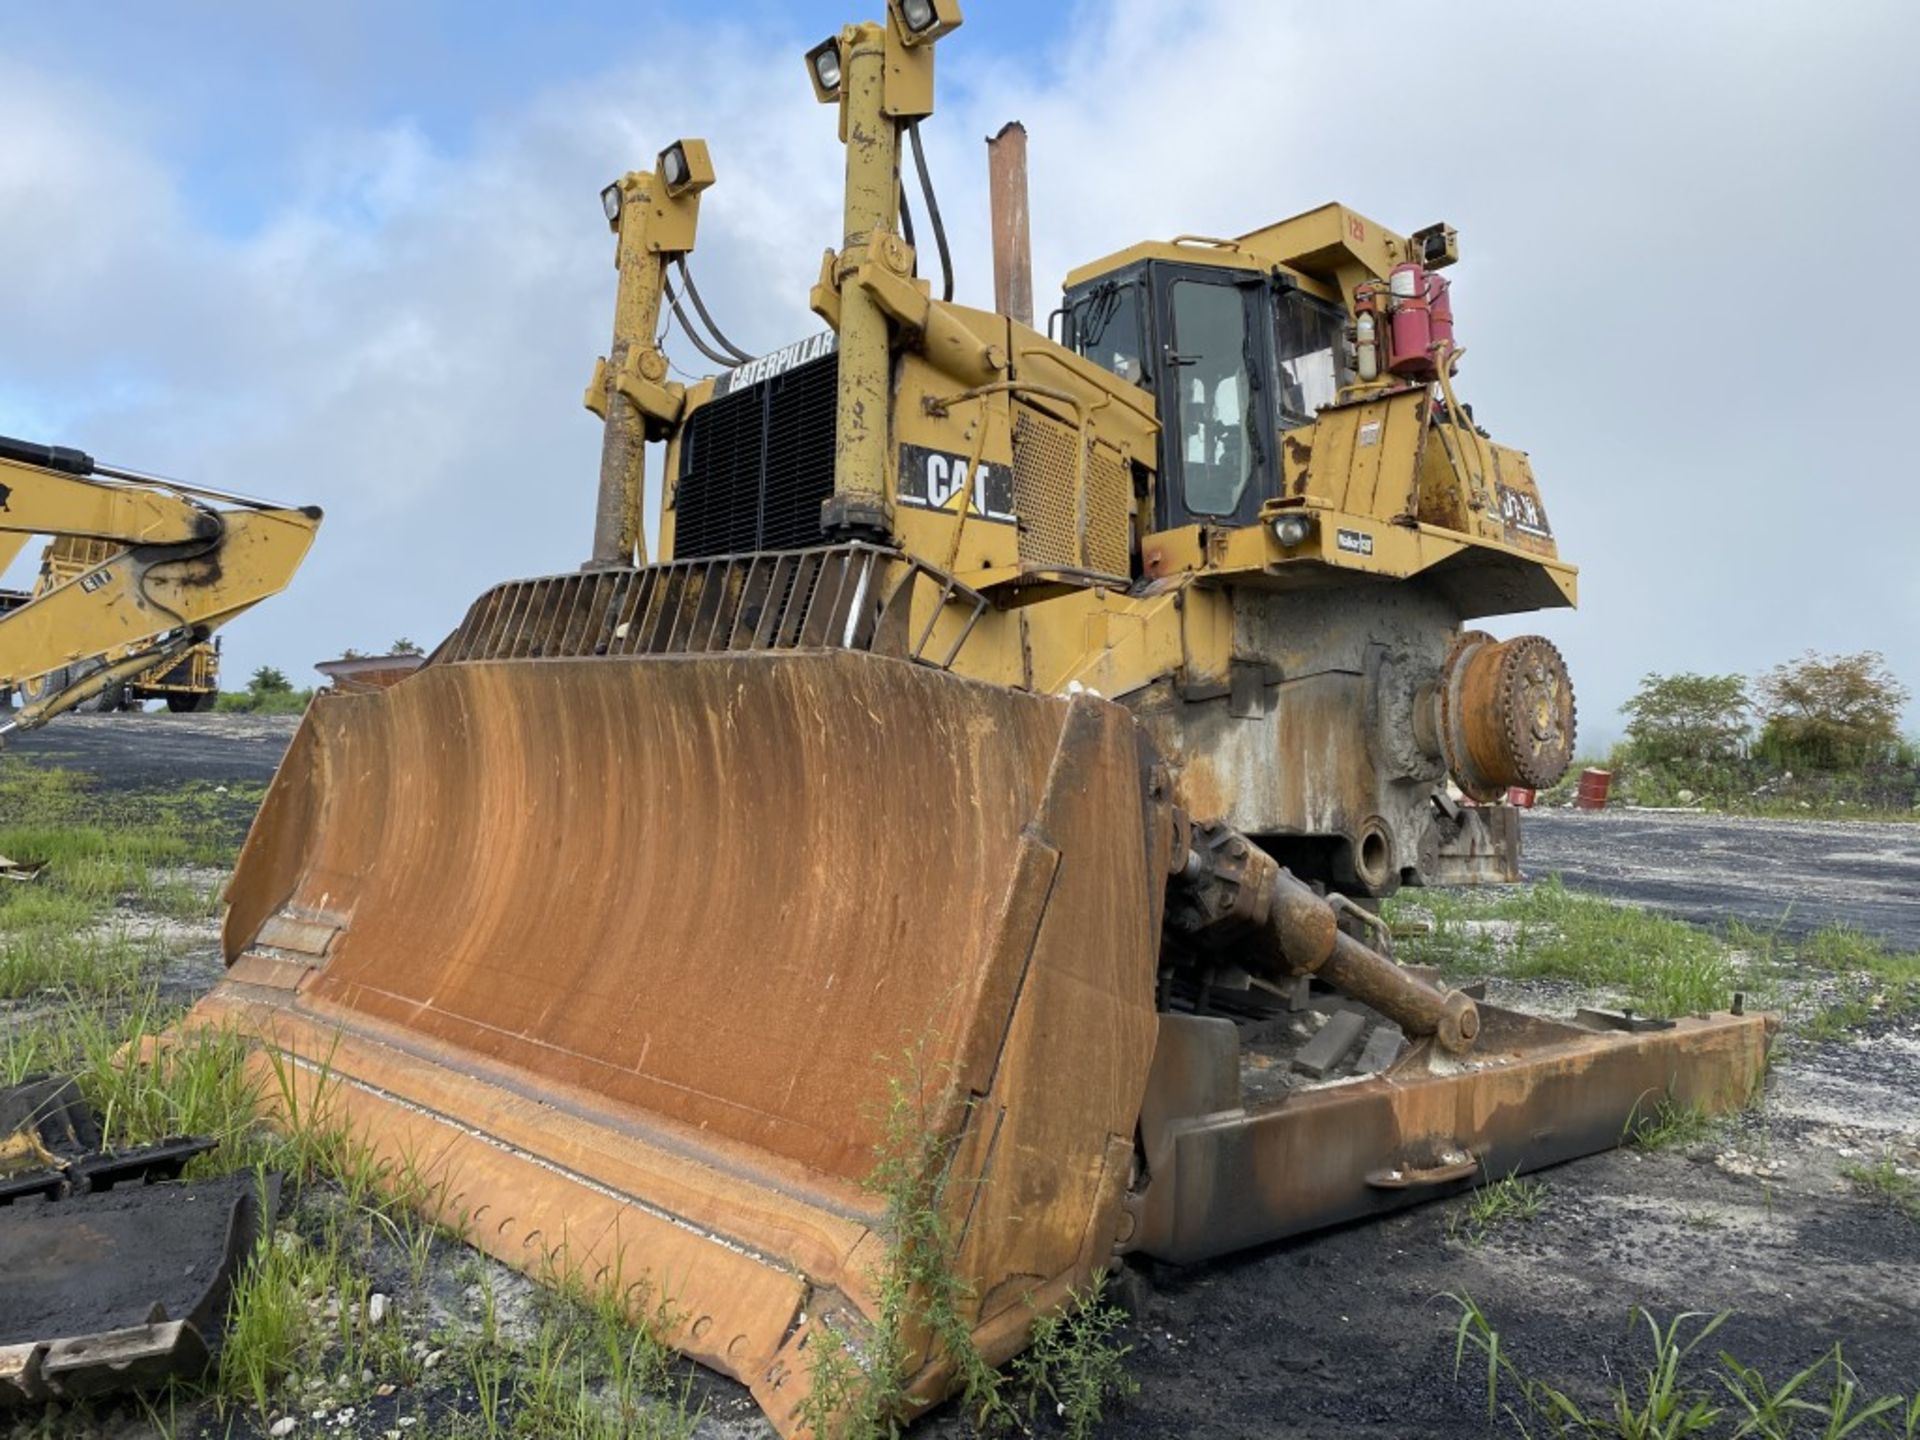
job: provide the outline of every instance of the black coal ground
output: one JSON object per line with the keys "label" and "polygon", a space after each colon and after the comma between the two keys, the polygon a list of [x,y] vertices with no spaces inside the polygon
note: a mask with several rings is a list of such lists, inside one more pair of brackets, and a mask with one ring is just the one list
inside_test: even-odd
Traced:
{"label": "black coal ground", "polygon": [[[1622,1377],[1632,1383],[1650,1356],[1646,1333],[1630,1317],[1642,1305],[1665,1321],[1680,1311],[1733,1312],[1700,1356],[1725,1348],[1778,1383],[1837,1343],[1869,1392],[1920,1389],[1920,1224],[1852,1190],[1842,1167],[1920,1146],[1920,1024],[1811,1048],[1789,1041],[1780,1050],[1764,1108],[1726,1134],[1685,1152],[1614,1152],[1546,1172],[1547,1202],[1537,1219],[1498,1228],[1476,1246],[1451,1233],[1459,1199],[1180,1271],[1156,1266],[1133,1290],[1141,1305],[1125,1336],[1141,1394],[1117,1408],[1098,1433],[1121,1440],[1182,1436],[1276,1440],[1478,1436],[1512,1430],[1488,1424],[1482,1371],[1454,1372],[1455,1295],[1472,1295],[1519,1366],[1591,1402]],[[1800,825],[1691,816],[1537,816],[1528,821],[1529,871],[1709,922],[1731,915],[1800,928],[1842,919],[1920,949],[1920,827]],[[139,791],[181,779],[256,783],[270,776],[293,722],[220,716],[70,718],[24,740],[20,753],[93,773],[104,786]],[[699,1431],[708,1440],[769,1436],[739,1386],[701,1374],[694,1384],[710,1410]],[[950,1408],[926,1419],[915,1433],[952,1440],[971,1430]]]}

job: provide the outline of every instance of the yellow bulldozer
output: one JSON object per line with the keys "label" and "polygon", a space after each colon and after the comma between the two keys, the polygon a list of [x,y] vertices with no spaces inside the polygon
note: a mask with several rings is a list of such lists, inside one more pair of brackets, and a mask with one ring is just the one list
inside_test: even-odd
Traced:
{"label": "yellow bulldozer", "polygon": [[[810,295],[824,332],[759,358],[729,346],[687,268],[711,157],[689,138],[603,192],[618,274],[614,339],[586,394],[605,426],[593,557],[577,572],[511,581],[485,592],[419,670],[389,688],[316,700],[267,796],[227,896],[224,980],[187,1023],[241,1028],[488,1252],[534,1272],[622,1290],[685,1353],[744,1382],[783,1435],[823,1432],[822,1357],[895,1368],[910,1409],[948,1393],[962,1348],[998,1364],[1024,1347],[1034,1323],[1130,1255],[1187,1263],[1609,1148],[1657,1101],[1719,1110],[1744,1102],[1761,1077],[1770,1027],[1756,1014],[1550,1019],[1490,1005],[1392,957],[1377,901],[1402,887],[1515,879],[1518,831],[1506,788],[1551,784],[1570,759],[1575,705],[1561,656],[1544,638],[1492,639],[1479,620],[1575,601],[1528,456],[1493,439],[1456,397],[1448,226],[1401,234],[1336,204],[1237,237],[1144,242],[1073,271],[1046,334],[1025,315],[958,306],[919,273],[901,158],[913,154],[937,251],[946,254],[917,128],[932,110],[934,44],[960,22],[953,0],[890,0],[885,21],[852,25],[809,52],[806,69],[845,141],[845,226]],[[867,1178],[899,1143],[903,1102],[934,1203],[959,1331],[896,1299],[901,1237]],[[658,342],[668,313],[723,367],[695,385],[673,382]],[[649,444],[663,463],[658,554],[643,534]]]}
{"label": "yellow bulldozer", "polygon": [[85,705],[108,710],[159,697],[175,711],[209,709],[218,692],[216,628],[287,586],[309,549],[322,516],[316,507],[287,507],[98,463],[84,451],[0,437],[0,572],[37,536],[47,537],[38,578],[31,592],[0,591],[0,698],[18,691],[22,702],[16,711],[0,705],[0,737]]}

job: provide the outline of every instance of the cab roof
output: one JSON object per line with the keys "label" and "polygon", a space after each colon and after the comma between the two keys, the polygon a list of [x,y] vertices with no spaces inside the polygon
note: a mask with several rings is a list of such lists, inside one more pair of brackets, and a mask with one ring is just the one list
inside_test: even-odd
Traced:
{"label": "cab roof", "polygon": [[1286,272],[1303,282],[1302,288],[1339,300],[1364,278],[1383,278],[1413,252],[1407,239],[1342,204],[1330,203],[1230,240],[1185,234],[1168,241],[1144,241],[1072,270],[1064,283],[1070,289],[1146,260],[1163,260],[1257,273]]}

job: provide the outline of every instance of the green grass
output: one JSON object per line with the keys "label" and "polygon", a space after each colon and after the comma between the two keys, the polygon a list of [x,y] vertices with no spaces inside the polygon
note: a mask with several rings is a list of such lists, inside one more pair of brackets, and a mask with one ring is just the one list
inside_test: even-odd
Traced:
{"label": "green grass", "polygon": [[1010,1370],[1017,1385],[1025,1390],[1025,1413],[1029,1431],[1042,1409],[1052,1409],[1070,1440],[1089,1440],[1111,1403],[1138,1394],[1139,1384],[1125,1371],[1125,1359],[1132,1349],[1117,1336],[1126,1319],[1123,1311],[1104,1297],[1107,1276],[1102,1272],[1087,1293],[1075,1296],[1065,1310],[1036,1320],[1029,1349],[1015,1359]]}
{"label": "green grass", "polygon": [[1863,1029],[1875,1021],[1920,1014],[1920,954],[1894,952],[1877,938],[1855,929],[1835,926],[1816,933],[1801,944],[1793,954],[1798,963],[1838,979],[1842,993],[1819,1009],[1800,1026],[1803,1034],[1817,1042],[1834,1040]]}
{"label": "green grass", "polygon": [[[207,1029],[161,1039],[177,1015],[148,990],[126,997],[76,997],[57,1013],[0,1032],[0,1084],[46,1070],[73,1074],[99,1116],[108,1146],[132,1145],[179,1133],[216,1136],[220,1147],[192,1163],[190,1179],[236,1172],[285,1176],[282,1217],[242,1271],[219,1364],[203,1381],[177,1383],[147,1401],[160,1434],[206,1427],[261,1433],[283,1414],[300,1414],[305,1434],[314,1408],[363,1404],[383,1385],[411,1398],[412,1435],[687,1440],[699,1415],[653,1327],[628,1317],[623,1293],[592,1296],[567,1283],[535,1298],[540,1323],[532,1337],[507,1335],[488,1313],[477,1330],[448,1328],[425,1301],[429,1272],[460,1244],[460,1237],[421,1218],[428,1191],[417,1170],[380,1161],[337,1120],[324,1072],[314,1095],[299,1100],[285,1068],[262,1084],[242,1064],[247,1042],[230,1033]],[[482,1414],[447,1414],[433,1396],[423,1353],[444,1354],[440,1384],[488,1383]],[[387,1296],[387,1314],[376,1324],[370,1305],[375,1292]],[[269,1105],[284,1117],[271,1131],[260,1120]]]}
{"label": "green grass", "polygon": [[218,911],[219,886],[211,877],[232,860],[239,814],[258,803],[260,791],[242,792],[192,784],[138,797],[98,794],[80,776],[58,769],[34,769],[8,756],[0,759],[0,855],[37,870],[30,880],[0,879],[0,1002],[56,992],[80,995],[126,994],[167,959],[166,946],[131,933],[125,912],[129,907],[179,921],[208,920]]}
{"label": "green grass", "polygon": [[1541,1213],[1547,1201],[1549,1187],[1543,1182],[1522,1177],[1516,1174],[1480,1187],[1462,1199],[1448,1214],[1447,1229],[1449,1237],[1473,1246],[1481,1245],[1494,1232],[1509,1225],[1531,1221]]}
{"label": "green grass", "polygon": [[1644,1015],[1667,1016],[1725,1008],[1744,982],[1727,945],[1707,931],[1674,919],[1571,891],[1555,876],[1528,887],[1474,892],[1408,891],[1389,902],[1388,919],[1404,927],[1417,908],[1433,918],[1432,933],[1407,937],[1400,957],[1455,972],[1491,973],[1517,980],[1556,978],[1589,987]]}
{"label": "green grass", "polygon": [[1646,1337],[1645,1361],[1632,1374],[1604,1380],[1548,1381],[1523,1370],[1491,1321],[1469,1295],[1452,1295],[1461,1313],[1455,1327],[1454,1374],[1459,1378],[1472,1356],[1485,1385],[1487,1426],[1525,1437],[1616,1437],[1620,1440],[1669,1440],[1713,1436],[1767,1440],[1892,1436],[1907,1440],[1920,1436],[1920,1393],[1869,1395],[1837,1345],[1777,1387],[1725,1349],[1709,1360],[1701,1351],[1731,1314],[1681,1313],[1663,1325],[1648,1311],[1634,1310],[1631,1327]]}
{"label": "green grass", "polygon": [[1859,1193],[1882,1203],[1920,1223],[1920,1183],[1898,1166],[1891,1155],[1883,1153],[1872,1165],[1851,1164],[1842,1167],[1842,1174]]}
{"label": "green grass", "polygon": [[160,968],[169,957],[169,948],[153,940],[136,938],[124,933],[63,933],[58,931],[0,932],[0,1002],[36,997],[107,996],[127,993]]}
{"label": "green grass", "polygon": [[1754,817],[1796,820],[1823,819],[1909,823],[1920,821],[1920,748],[1911,740],[1895,754],[1862,767],[1832,771],[1757,755],[1709,761],[1648,760],[1630,744],[1618,745],[1605,757],[1588,756],[1576,759],[1559,782],[1539,796],[1539,804],[1552,807],[1571,803],[1581,774],[1590,767],[1612,772],[1610,804],[1662,808],[1680,806]]}
{"label": "green grass", "polygon": [[1636,1148],[1648,1152],[1691,1148],[1718,1134],[1725,1124],[1725,1119],[1663,1097],[1646,1108],[1637,1107],[1627,1123],[1625,1140]]}
{"label": "green grass", "polygon": [[[221,1140],[220,1150],[195,1162],[199,1173],[224,1173],[280,1156],[282,1145],[256,1124],[262,1095],[243,1069],[244,1042],[206,1030],[158,1047],[160,1036],[177,1014],[147,988],[129,996],[75,997],[55,1015],[0,1031],[0,1083],[11,1084],[34,1072],[71,1073],[100,1118],[104,1143],[110,1148],[138,1145],[181,1134],[209,1135]],[[123,1063],[123,1056],[142,1052],[157,1046],[154,1063]]]}
{"label": "green grass", "polygon": [[244,713],[268,715],[295,715],[303,713],[313,698],[313,689],[266,692],[240,691],[223,691],[217,697],[214,708],[221,713]]}
{"label": "green grass", "polygon": [[0,752],[0,854],[17,861],[44,861],[64,867],[83,860],[148,869],[165,866],[226,866],[232,863],[247,827],[267,788],[258,784],[218,784],[198,780],[131,790],[100,790],[82,773],[30,764],[17,757]]}
{"label": "green grass", "polygon": [[1818,978],[1825,998],[1810,1010],[1801,1001],[1792,1026],[1801,1037],[1820,1044],[1858,1033],[1875,1022],[1920,1014],[1920,954],[1896,952],[1876,937],[1846,926],[1828,926],[1794,942],[1773,929],[1734,923],[1719,932],[1570,890],[1555,876],[1532,886],[1477,891],[1410,890],[1389,899],[1385,913],[1395,928],[1400,959],[1438,966],[1455,980],[1491,976],[1518,981],[1545,979],[1571,982],[1644,1016],[1665,1017],[1726,1008],[1735,992],[1746,995],[1750,1009],[1788,1008],[1799,982]]}

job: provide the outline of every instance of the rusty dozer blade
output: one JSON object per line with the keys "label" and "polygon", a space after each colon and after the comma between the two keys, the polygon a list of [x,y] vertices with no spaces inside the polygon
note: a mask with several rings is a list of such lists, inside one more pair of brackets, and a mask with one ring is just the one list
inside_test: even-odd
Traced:
{"label": "rusty dozer blade", "polygon": [[[292,1059],[302,1103],[323,1105],[431,1194],[429,1205],[486,1251],[529,1270],[624,1287],[678,1349],[745,1382],[782,1433],[797,1433],[815,1332],[832,1324],[853,1335],[877,1310],[883,1203],[864,1188],[886,1126],[890,1083],[917,1075],[931,1096],[958,1094],[928,1122],[951,1139],[951,1215],[981,1351],[997,1361],[1024,1344],[1034,1307],[1059,1303],[1112,1255],[1156,1031],[1154,980],[1168,839],[1144,741],[1125,709],[1090,697],[1060,700],[985,686],[901,661],[848,652],[434,663],[384,692],[321,697],[311,708],[265,801],[228,894],[227,979],[190,1014],[189,1025],[238,1025]],[[930,1364],[915,1388],[937,1395],[946,1372]]]}
{"label": "rusty dozer blade", "polygon": [[[746,1383],[781,1433],[797,1436],[823,1325],[859,1349],[877,1321],[888,1250],[884,1202],[866,1188],[900,1083],[948,1165],[944,1203],[965,1319],[990,1363],[1024,1347],[1033,1322],[1129,1250],[1183,1262],[1391,1208],[1618,1144],[1632,1116],[1665,1098],[1719,1110],[1745,1101],[1765,1067],[1765,1018],[1718,1016],[1663,1025],[1560,1024],[1472,1003],[1338,931],[1332,908],[1236,832],[1181,816],[1141,729],[1119,704],[1011,692],[897,658],[850,650],[497,658],[487,645],[454,643],[389,689],[317,699],[268,794],[229,891],[226,978],[187,1023],[236,1026],[264,1041],[252,1063],[294,1076],[298,1103],[352,1127],[427,1208],[489,1253],[538,1275],[616,1289],[678,1349]],[[1269,986],[1336,1011],[1312,1066],[1269,1043],[1288,1023],[1192,1013],[1192,966],[1210,944]],[[953,1371],[924,1335],[906,1336],[911,1394],[937,1400]],[[1391,1053],[1363,1071],[1346,1058],[1368,1025]]]}

